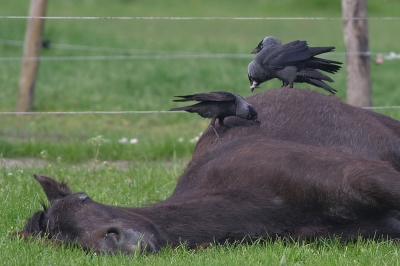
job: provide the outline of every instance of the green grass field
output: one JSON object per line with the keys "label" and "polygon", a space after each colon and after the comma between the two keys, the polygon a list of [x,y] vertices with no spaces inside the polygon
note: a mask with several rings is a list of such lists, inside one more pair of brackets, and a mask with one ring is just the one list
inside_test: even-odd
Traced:
{"label": "green grass field", "polygon": [[[2,199],[0,233],[1,265],[45,265],[49,264],[110,265],[142,264],[149,265],[238,265],[249,264],[278,265],[284,256],[287,265],[399,265],[398,246],[387,241],[379,242],[362,241],[352,244],[342,245],[334,241],[319,241],[310,244],[276,243],[215,247],[195,252],[183,249],[171,250],[167,249],[154,256],[128,257],[90,256],[77,249],[47,245],[36,239],[27,244],[22,241],[9,239],[8,234],[22,228],[26,219],[41,206],[38,200],[46,198],[32,176],[33,172],[68,181],[74,191],[85,191],[95,200],[109,204],[140,206],[164,199],[171,193],[195,146],[195,139],[210,123],[191,113],[158,114],[0,115],[0,194]],[[307,40],[310,46],[336,46],[336,52],[325,57],[345,62],[341,20],[64,20],[45,21],[44,38],[51,40],[51,48],[42,50],[42,56],[59,60],[41,60],[35,92],[34,111],[134,111],[167,110],[181,105],[172,102],[173,96],[207,91],[226,90],[246,96],[250,95],[246,66],[252,59],[250,52],[264,36],[272,35],[286,42],[298,39]],[[52,0],[48,2],[47,16],[124,17],[136,16],[195,17],[341,17],[340,1],[309,0],[253,1],[226,0],[218,1],[172,1],[90,0]],[[21,57],[26,24],[24,19],[0,19],[0,112],[15,111],[21,61],[9,59]],[[390,60],[381,65],[370,64],[374,106],[400,105],[400,86],[398,80],[399,60]],[[399,20],[369,20],[370,50],[375,53],[399,52]],[[400,1],[368,0],[369,17],[399,17]],[[249,55],[241,58],[114,59],[119,56],[196,55],[215,54]],[[0,16],[23,16],[28,14],[29,1],[5,0],[0,11]],[[333,77],[337,96],[345,100],[346,73],[345,68]],[[280,87],[278,79],[262,84],[262,90]],[[400,109],[378,110],[400,120]],[[31,164],[10,165],[10,158],[21,161],[34,160]],[[111,57],[98,61],[92,57]],[[72,57],[86,59],[82,60],[65,60]],[[135,138],[138,143],[130,143]]]}

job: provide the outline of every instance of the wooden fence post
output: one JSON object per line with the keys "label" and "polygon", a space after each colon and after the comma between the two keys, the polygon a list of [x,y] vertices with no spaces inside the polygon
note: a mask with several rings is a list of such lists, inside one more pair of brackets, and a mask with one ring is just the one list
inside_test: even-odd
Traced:
{"label": "wooden fence post", "polygon": [[371,106],[372,104],[371,96],[370,73],[370,59],[368,41],[367,13],[366,6],[366,0],[342,0],[342,11],[344,23],[344,38],[346,49],[347,73],[347,102],[355,106],[364,107]]}
{"label": "wooden fence post", "polygon": [[25,112],[31,110],[33,106],[34,91],[37,73],[39,64],[39,60],[42,42],[42,34],[44,22],[44,19],[32,18],[33,17],[45,17],[46,4],[47,0],[31,0],[30,4],[29,19],[28,17],[27,27],[25,35],[24,51],[19,82],[19,94],[17,104],[17,111]]}

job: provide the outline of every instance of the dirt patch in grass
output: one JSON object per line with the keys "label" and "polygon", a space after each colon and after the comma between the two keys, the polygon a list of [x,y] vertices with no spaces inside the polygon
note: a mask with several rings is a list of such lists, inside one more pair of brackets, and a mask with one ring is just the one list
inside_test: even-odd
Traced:
{"label": "dirt patch in grass", "polygon": [[[10,159],[6,158],[0,158],[0,167],[9,168],[19,168],[36,167],[41,168],[57,162],[53,162],[40,158],[14,158]],[[121,170],[125,170],[138,164],[142,162],[125,160],[121,160],[119,161],[113,161],[99,162],[95,163],[91,161],[70,165],[79,168],[86,168],[88,167],[96,169],[102,167],[112,167]],[[177,163],[183,167],[187,166],[188,160],[180,160],[177,162],[168,161],[163,163],[164,165],[169,166],[174,165],[172,164]]]}
{"label": "dirt patch in grass", "polygon": [[37,158],[17,158],[9,159],[1,158],[0,161],[0,167],[10,168],[11,167],[21,168],[30,167],[43,167],[49,164],[48,160]]}

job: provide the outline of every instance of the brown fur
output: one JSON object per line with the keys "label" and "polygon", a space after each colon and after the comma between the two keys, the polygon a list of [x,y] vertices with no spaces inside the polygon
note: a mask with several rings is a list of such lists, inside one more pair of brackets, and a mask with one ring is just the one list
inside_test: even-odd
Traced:
{"label": "brown fur", "polygon": [[[389,117],[367,110],[349,105],[334,96],[322,94],[316,91],[305,89],[282,88],[267,91],[247,97],[246,101],[252,105],[257,111],[261,125],[232,117],[226,119],[225,124],[233,127],[226,129],[220,140],[216,141],[213,145],[220,145],[225,142],[240,138],[261,139],[274,139],[285,140],[360,155],[366,158],[388,161],[398,170],[400,170],[400,122]],[[215,140],[214,132],[207,128],[195,149],[193,157],[195,157],[209,149],[211,142]],[[216,126],[217,131],[224,130]]]}

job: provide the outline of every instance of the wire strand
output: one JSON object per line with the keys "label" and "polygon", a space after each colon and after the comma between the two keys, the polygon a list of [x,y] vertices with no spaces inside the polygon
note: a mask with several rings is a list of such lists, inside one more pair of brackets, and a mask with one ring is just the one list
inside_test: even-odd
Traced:
{"label": "wire strand", "polygon": [[0,61],[21,61],[23,60],[34,61],[38,60],[43,61],[62,61],[95,60],[145,60],[152,59],[156,60],[167,59],[198,59],[221,58],[250,58],[255,57],[249,54],[172,54],[170,55],[143,55],[121,56],[73,56],[51,57],[0,57]]}
{"label": "wire strand", "polygon": [[[223,58],[234,59],[254,58],[254,55],[248,54],[167,54],[165,55],[147,55],[109,56],[66,56],[52,57],[48,56],[40,57],[0,57],[0,61],[21,61],[25,60],[30,61],[38,61],[36,60],[45,61],[86,61],[91,60],[95,61],[106,60],[155,60],[178,59],[219,59]],[[389,60],[400,59],[400,55],[393,52],[387,53],[365,52],[333,52],[324,56],[327,57],[343,57],[347,55],[351,55],[372,56],[380,54],[382,55],[384,59]]]}
{"label": "wire strand", "polygon": [[63,20],[400,20],[400,17],[353,17],[349,18],[337,17],[139,17],[119,17],[107,16],[101,17],[79,16],[0,16],[0,19],[40,19]]}
{"label": "wire strand", "polygon": [[[87,46],[83,45],[63,44],[57,44],[51,43],[50,45],[51,49],[55,48],[57,49],[72,50],[81,51],[112,52],[134,53],[139,53],[137,52],[146,53],[174,53],[171,51],[149,50],[135,49],[120,48],[112,47],[103,47]],[[15,46],[24,46],[25,41],[14,40],[10,40],[0,39],[0,44]]]}
{"label": "wire strand", "polygon": [[154,114],[175,113],[182,113],[186,111],[173,111],[155,110],[149,111],[60,111],[38,112],[0,112],[0,115],[78,115],[99,114],[109,114],[113,115],[118,114]]}
{"label": "wire strand", "polygon": [[[133,110],[129,111],[60,111],[38,112],[0,112],[0,115],[93,115],[91,114],[100,115],[106,115],[127,114],[162,114],[181,113],[185,113],[185,111],[172,111],[158,110],[142,111],[136,110]],[[400,106],[377,106],[373,107],[363,107],[363,109],[369,109],[373,110],[384,109],[400,109]]]}
{"label": "wire strand", "polygon": [[[98,51],[105,52],[125,52],[134,53],[138,52],[149,53],[161,53],[163,54],[149,55],[118,55],[108,56],[104,55],[96,56],[71,56],[49,57],[28,57],[24,60],[29,60],[58,61],[56,60],[64,61],[71,60],[69,61],[86,60],[114,60],[157,59],[176,59],[219,58],[251,58],[255,55],[247,54],[193,54],[185,53],[173,54],[174,51],[145,50],[108,47],[100,47],[79,45],[67,44],[51,44],[51,48],[74,50],[81,50],[94,52]],[[366,56],[377,55],[379,54],[383,56],[383,59],[391,60],[392,59],[400,59],[400,55],[393,52],[388,53],[376,52],[332,52],[324,56],[329,57],[342,57],[348,55],[359,55]],[[24,46],[24,41],[0,39],[0,44],[19,46]],[[0,61],[21,61],[25,59],[22,57],[0,57]]]}

